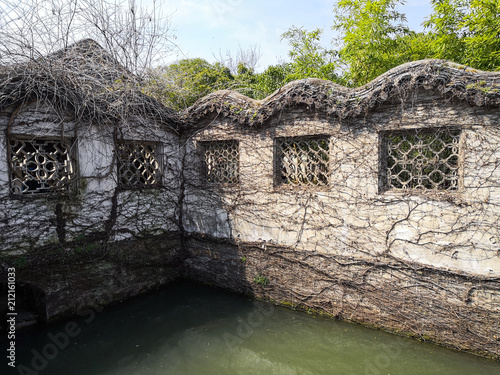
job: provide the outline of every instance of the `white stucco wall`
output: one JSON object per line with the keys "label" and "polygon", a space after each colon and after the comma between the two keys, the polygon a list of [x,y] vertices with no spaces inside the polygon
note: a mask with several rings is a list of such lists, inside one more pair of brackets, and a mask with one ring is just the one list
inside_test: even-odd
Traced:
{"label": "white stucco wall", "polygon": [[[75,124],[69,114],[61,116],[38,102],[20,110],[11,125],[10,134],[21,134],[39,137],[65,137],[77,139],[78,194],[69,201],[38,196],[17,198],[9,194],[6,140],[0,141],[0,179],[1,251],[5,254],[21,254],[31,248],[61,242],[61,230],[56,230],[56,205],[63,213],[65,243],[109,230],[114,240],[178,230],[181,180],[185,179],[183,206],[183,226],[186,231],[245,242],[270,242],[302,250],[347,255],[363,258],[387,253],[401,260],[432,267],[495,277],[500,276],[500,217],[499,126],[500,114],[497,109],[488,110],[445,101],[431,92],[421,91],[410,104],[387,104],[355,119],[341,120],[308,110],[296,109],[284,112],[259,129],[235,124],[223,118],[201,127],[193,136],[180,142],[177,135],[157,125],[136,119],[120,124],[119,139],[161,142],[162,186],[154,189],[117,190],[117,171],[114,159],[114,136],[111,127]],[[405,192],[379,189],[380,156],[379,145],[382,132],[393,129],[444,127],[453,126],[462,128],[461,157],[463,180],[460,190],[452,192]],[[330,137],[330,184],[326,187],[302,187],[276,186],[274,176],[274,147],[275,137],[325,135]],[[208,140],[238,140],[240,183],[228,186],[206,183],[202,171],[202,158],[198,142]],[[0,127],[4,135],[13,109],[0,113]]]}
{"label": "white stucco wall", "polygon": [[[159,162],[163,174],[162,185],[151,189],[117,190],[117,168],[114,151],[115,145],[112,127],[101,124],[97,125],[75,124],[70,114],[61,116],[42,103],[33,103],[21,109],[13,119],[9,134],[33,137],[64,138],[76,140],[74,144],[77,168],[75,182],[66,198],[58,194],[50,195],[14,196],[10,194],[9,170],[7,162],[7,128],[14,109],[10,108],[0,114],[0,128],[2,136],[0,142],[0,194],[0,210],[2,217],[0,224],[0,250],[3,255],[20,255],[31,249],[35,249],[50,244],[60,244],[63,249],[66,242],[77,241],[109,231],[113,240],[178,230],[178,212],[176,208],[179,192],[180,155],[177,135],[164,130],[161,126],[133,119],[121,125],[120,140],[160,142]],[[57,204],[64,220],[64,227],[57,230]],[[117,209],[112,208],[115,201]]]}
{"label": "white stucco wall", "polygon": [[[444,101],[431,92],[421,91],[410,105],[386,104],[380,108],[350,121],[332,118],[306,110],[298,110],[282,113],[261,129],[246,128],[223,119],[215,121],[195,134],[187,147],[188,160],[186,174],[193,183],[187,189],[185,205],[187,230],[245,242],[271,242],[304,250],[347,255],[363,258],[387,253],[400,260],[437,268],[486,276],[500,276],[500,212],[499,201],[500,171],[497,164],[500,159],[500,112],[496,109],[488,110]],[[445,127],[458,125],[462,130],[462,159],[463,183],[458,191],[436,193],[431,191],[405,192],[392,189],[387,191],[379,190],[379,140],[383,131],[397,129]],[[310,187],[292,188],[273,185],[274,139],[278,137],[305,136],[312,135],[331,135],[330,161],[331,183],[327,188]],[[238,140],[240,149],[240,183],[232,186],[217,185],[204,182],[201,170],[202,156],[196,151],[198,142],[209,140]]]}

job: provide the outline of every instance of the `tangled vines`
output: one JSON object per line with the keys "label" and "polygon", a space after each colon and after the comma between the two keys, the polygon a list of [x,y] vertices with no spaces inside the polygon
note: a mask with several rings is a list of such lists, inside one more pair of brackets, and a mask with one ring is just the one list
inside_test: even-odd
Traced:
{"label": "tangled vines", "polygon": [[[361,88],[347,89],[326,81],[311,79],[292,82],[260,102],[227,90],[209,95],[182,113],[173,112],[140,92],[140,81],[89,39],[43,59],[0,69],[0,124],[8,136],[72,138],[80,168],[71,191],[56,196],[13,197],[8,172],[0,175],[1,240],[5,264],[24,261],[26,280],[33,281],[43,274],[48,299],[59,294],[78,299],[88,289],[98,288],[99,281],[125,274],[140,284],[152,269],[159,278],[175,264],[175,275],[183,274],[238,291],[321,311],[329,315],[379,326],[498,357],[500,296],[499,277],[500,208],[499,129],[500,82],[498,73],[479,72],[444,61],[428,60],[406,64],[390,71]],[[419,151],[399,163],[401,171],[422,170],[421,165],[440,165],[432,161],[451,149],[456,169],[456,189],[440,191],[439,184],[415,184],[419,189],[399,189],[386,184],[387,155],[380,145],[404,129],[419,135],[453,125],[454,144],[436,147],[426,161],[416,145],[401,146],[399,152]],[[142,186],[139,171],[150,171],[151,163],[159,167],[154,186]],[[83,270],[90,264],[99,264],[95,282],[85,283]],[[140,246],[143,262],[130,246]],[[9,171],[9,164],[3,159],[0,170]],[[60,280],[71,280],[58,290]],[[164,257],[158,249],[175,255]],[[120,282],[117,294],[125,293]]]}

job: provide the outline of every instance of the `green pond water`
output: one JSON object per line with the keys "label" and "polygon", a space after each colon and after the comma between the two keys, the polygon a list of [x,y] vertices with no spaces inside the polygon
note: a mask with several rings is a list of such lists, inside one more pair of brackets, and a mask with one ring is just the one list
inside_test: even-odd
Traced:
{"label": "green pond water", "polygon": [[[180,374],[192,375],[283,374],[392,374],[448,374],[459,375],[500,374],[500,363],[352,324],[332,320],[253,300],[201,285],[188,283],[172,285],[160,291],[114,306],[82,311],[80,317],[25,333],[18,333],[16,345],[16,369],[12,374],[73,375],[151,375]],[[8,374],[11,369],[3,364],[0,374]]]}

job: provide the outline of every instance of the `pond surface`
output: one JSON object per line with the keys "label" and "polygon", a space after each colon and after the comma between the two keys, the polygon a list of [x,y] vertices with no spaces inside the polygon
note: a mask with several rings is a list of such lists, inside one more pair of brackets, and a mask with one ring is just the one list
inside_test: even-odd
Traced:
{"label": "pond surface", "polygon": [[16,353],[17,370],[12,374],[47,375],[151,375],[181,374],[185,375],[292,374],[308,375],[317,374],[335,375],[378,374],[388,375],[419,374],[487,375],[500,374],[500,363],[352,324],[327,319],[253,300],[201,285],[187,283],[173,285],[162,290],[115,306],[82,311],[82,317],[18,335]]}

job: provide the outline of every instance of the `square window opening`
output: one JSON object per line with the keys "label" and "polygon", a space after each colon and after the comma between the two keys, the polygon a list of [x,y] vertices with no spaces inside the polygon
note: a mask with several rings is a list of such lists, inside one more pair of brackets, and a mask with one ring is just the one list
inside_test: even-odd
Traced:
{"label": "square window opening", "polygon": [[381,170],[382,186],[387,190],[391,189],[400,190],[420,190],[455,191],[459,190],[460,168],[460,146],[461,130],[454,128],[436,128],[434,129],[422,129],[386,132],[382,138],[382,157]]}
{"label": "square window opening", "polygon": [[218,141],[202,142],[204,181],[211,184],[235,184],[239,183],[239,141],[231,140],[229,141]]}
{"label": "square window opening", "polygon": [[118,185],[126,189],[148,187],[153,187],[161,184],[161,175],[159,158],[160,152],[160,147],[158,143],[136,142],[122,142],[117,145]]}
{"label": "square window opening", "polygon": [[8,147],[10,170],[11,193],[16,196],[45,194],[68,191],[71,183],[75,180],[76,174],[76,162],[73,154],[74,144],[71,140],[61,140],[37,138],[23,138],[14,136],[9,139]]}
{"label": "square window opening", "polygon": [[275,173],[277,185],[284,186],[328,186],[330,182],[330,138],[326,136],[316,136],[314,137],[277,138],[275,142],[276,156]]}

